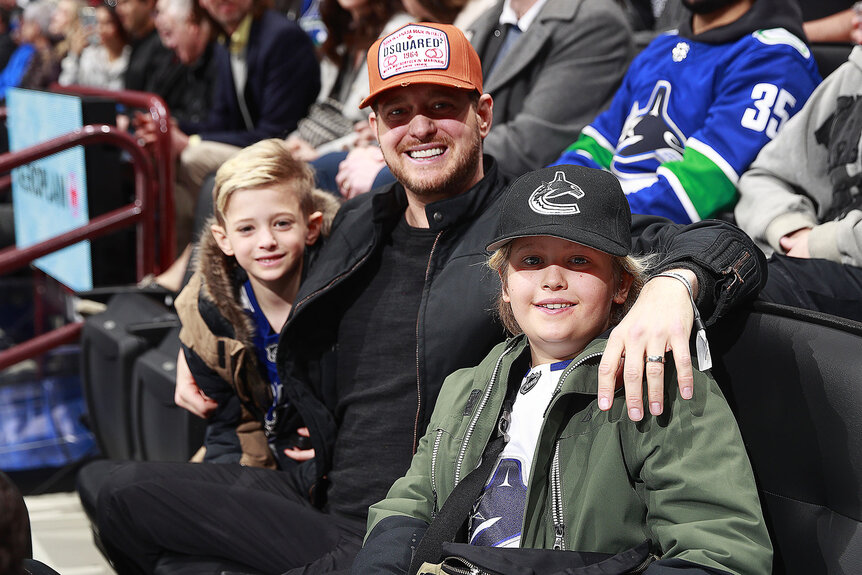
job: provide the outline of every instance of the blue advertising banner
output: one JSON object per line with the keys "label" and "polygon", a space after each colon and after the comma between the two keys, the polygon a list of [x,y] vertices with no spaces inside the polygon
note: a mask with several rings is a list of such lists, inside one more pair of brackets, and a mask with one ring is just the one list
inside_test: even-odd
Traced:
{"label": "blue advertising banner", "polygon": [[[16,245],[20,248],[32,245],[88,223],[89,219],[84,149],[81,145],[15,169],[12,173],[12,186]],[[7,94],[7,121],[10,151],[17,151],[67,133],[82,127],[82,105],[79,97],[13,88]],[[89,242],[85,241],[34,261],[34,265],[76,292],[93,289],[91,252]]]}

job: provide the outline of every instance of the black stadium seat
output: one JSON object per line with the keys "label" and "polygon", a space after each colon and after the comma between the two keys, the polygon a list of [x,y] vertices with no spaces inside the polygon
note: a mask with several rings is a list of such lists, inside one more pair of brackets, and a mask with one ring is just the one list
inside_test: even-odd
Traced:
{"label": "black stadium seat", "polygon": [[815,43],[811,45],[812,53],[817,63],[820,74],[824,79],[838,67],[846,61],[853,48],[853,44],[843,43]]}
{"label": "black stadium seat", "polygon": [[736,414],[753,466],[776,554],[774,569],[775,574],[862,574],[862,323],[758,301],[749,311],[732,316],[711,330],[710,341],[715,365],[713,371]]}

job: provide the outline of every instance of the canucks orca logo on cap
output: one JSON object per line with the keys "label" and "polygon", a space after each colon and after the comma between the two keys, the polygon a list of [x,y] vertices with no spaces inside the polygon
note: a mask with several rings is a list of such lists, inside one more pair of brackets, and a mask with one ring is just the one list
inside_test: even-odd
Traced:
{"label": "canucks orca logo on cap", "polygon": [[544,182],[533,192],[528,201],[529,206],[534,212],[545,215],[568,215],[581,213],[576,201],[584,196],[583,190],[577,185],[567,180],[564,171],[557,171],[554,180],[548,182]]}

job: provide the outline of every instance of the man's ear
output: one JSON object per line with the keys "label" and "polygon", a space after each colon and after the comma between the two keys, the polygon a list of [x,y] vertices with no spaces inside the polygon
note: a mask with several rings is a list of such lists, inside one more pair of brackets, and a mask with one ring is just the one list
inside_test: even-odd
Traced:
{"label": "man's ear", "polygon": [[212,235],[220,249],[228,256],[234,256],[234,251],[223,227],[217,224],[212,224],[210,227]]}
{"label": "man's ear", "polygon": [[369,113],[368,121],[372,131],[375,135],[375,136],[378,134],[377,129],[377,122],[376,115],[374,111],[373,111]]}
{"label": "man's ear", "polygon": [[320,235],[323,217],[322,212],[316,211],[307,217],[307,226],[308,230],[306,236],[306,245],[312,245],[316,242]]}
{"label": "man's ear", "polygon": [[490,131],[493,120],[493,100],[490,94],[482,94],[479,99],[477,105],[478,125],[479,123],[480,134],[482,138],[486,137]]}
{"label": "man's ear", "polygon": [[634,279],[632,275],[624,272],[621,276],[619,287],[614,295],[613,300],[615,304],[623,304],[626,300]]}

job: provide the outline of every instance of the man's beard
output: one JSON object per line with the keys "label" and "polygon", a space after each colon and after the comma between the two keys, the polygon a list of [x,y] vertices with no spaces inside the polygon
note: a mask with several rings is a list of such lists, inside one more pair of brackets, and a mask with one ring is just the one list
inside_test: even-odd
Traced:
{"label": "man's beard", "polygon": [[[471,181],[482,159],[482,139],[477,125],[474,131],[472,140],[467,146],[461,149],[450,167],[448,174],[437,174],[432,178],[426,178],[410,168],[405,167],[407,161],[390,162],[384,152],[384,159],[395,177],[407,190],[420,197],[451,197],[467,191],[466,184]],[[440,142],[447,145],[447,153],[451,153],[455,150],[445,139]],[[400,156],[403,150],[399,149],[393,152]],[[445,177],[444,181],[439,181],[440,177]]]}
{"label": "man's beard", "polygon": [[740,0],[681,0],[683,5],[692,12],[698,14],[708,14],[729,6],[738,2]]}

